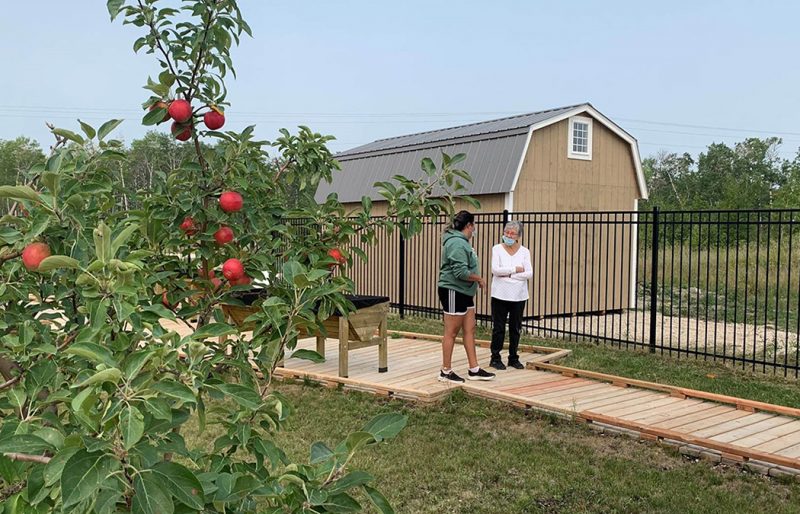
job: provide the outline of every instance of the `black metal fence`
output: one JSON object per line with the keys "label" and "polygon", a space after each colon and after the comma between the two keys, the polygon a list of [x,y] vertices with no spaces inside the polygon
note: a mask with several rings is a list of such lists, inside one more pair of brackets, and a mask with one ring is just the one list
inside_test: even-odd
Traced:
{"label": "black metal fence", "polygon": [[[481,273],[487,277],[491,274],[491,249],[500,239],[505,221],[512,219],[523,222],[522,243],[530,250],[533,271],[524,321],[526,330],[536,336],[591,340],[621,347],[638,347],[673,356],[719,360],[746,369],[800,376],[800,353],[798,349],[800,317],[800,210],[720,211],[654,211],[643,212],[511,213],[476,214],[478,231],[472,241],[481,261]],[[426,220],[421,234],[405,241],[396,233],[380,233],[375,247],[357,243],[369,256],[369,262],[357,263],[351,274],[358,293],[388,295],[401,316],[411,313],[440,317],[436,286],[440,256],[440,237],[448,223],[444,218]],[[476,296],[478,322],[490,324],[490,286]]]}

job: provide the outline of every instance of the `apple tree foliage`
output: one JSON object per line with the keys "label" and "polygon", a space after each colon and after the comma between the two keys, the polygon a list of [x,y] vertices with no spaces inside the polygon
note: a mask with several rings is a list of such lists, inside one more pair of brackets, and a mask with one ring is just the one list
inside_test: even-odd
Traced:
{"label": "apple tree foliage", "polygon": [[[275,438],[294,409],[272,385],[272,373],[280,359],[293,353],[299,337],[321,328],[329,313],[354,309],[344,296],[355,287],[346,274],[354,259],[365,258],[349,241],[375,242],[377,230],[399,230],[408,238],[420,230],[422,216],[453,213],[453,196],[470,176],[455,167],[464,155],[445,156],[439,168],[428,158],[421,163],[425,179],[415,181],[400,177],[376,185],[390,206],[388,218],[370,218],[371,200],[364,198],[360,212],[347,214],[334,195],[321,204],[314,201],[315,187],[338,171],[338,164],[325,144],[331,139],[302,126],[295,134],[283,129],[273,142],[256,140],[252,126],[240,132],[204,129],[201,116],[210,109],[228,108],[226,78],[235,74],[229,50],[251,31],[234,0],[186,0],[176,8],[174,2],[109,0],[110,17],[141,28],[133,50],[154,55],[162,71],[147,80],[143,124],[165,124],[166,107],[174,98],[190,101],[194,114],[188,125],[195,152],[175,169],[155,172],[147,189],[139,192],[141,208],[127,211],[120,199],[119,162],[127,158],[121,142],[112,138],[120,119],[94,127],[82,122],[75,129],[52,128],[55,142],[45,162],[32,167],[16,185],[0,186],[0,196],[16,205],[0,224],[0,513],[55,512],[139,513],[354,512],[370,501],[379,512],[393,512],[384,495],[372,487],[372,476],[349,466],[355,453],[396,436],[407,421],[401,414],[381,414],[333,447],[316,441],[302,463],[290,459]],[[219,309],[221,304],[235,304],[254,284],[232,285],[222,277],[221,264],[232,257],[241,260],[249,278],[268,282],[250,317],[254,331],[227,322]],[[53,253],[34,271],[26,270],[18,256],[32,242],[45,242]],[[210,448],[184,436],[186,423],[222,430]],[[224,213],[217,201],[223,191],[237,191],[245,200],[242,210]],[[234,240],[220,246],[212,235],[223,225],[232,228]],[[342,266],[327,255],[331,248],[339,248],[348,260]],[[295,356],[320,360],[314,352],[302,350]],[[192,231],[179,228],[190,217]]]}

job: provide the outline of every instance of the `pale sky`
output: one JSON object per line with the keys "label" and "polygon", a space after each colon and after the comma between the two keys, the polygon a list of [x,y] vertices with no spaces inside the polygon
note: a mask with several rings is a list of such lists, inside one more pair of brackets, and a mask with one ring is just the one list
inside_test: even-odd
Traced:
{"label": "pale sky", "polygon": [[[800,46],[800,1],[693,1],[689,2],[595,1],[546,2],[529,0],[383,2],[362,0],[286,2],[240,0],[240,6],[253,29],[254,39],[245,38],[233,56],[239,79],[229,81],[228,130],[256,124],[259,138],[274,139],[279,128],[302,124],[337,137],[330,147],[338,151],[383,138],[588,101],[639,139],[643,158],[662,149],[696,154],[713,142],[733,143],[749,136],[781,136],[784,140],[781,156],[792,157],[800,146]],[[77,117],[95,125],[115,116],[127,119],[116,134],[127,141],[142,135],[140,103],[149,95],[140,87],[157,68],[154,56],[133,54],[132,45],[142,30],[109,21],[104,0],[6,2],[0,20],[3,78],[0,88],[0,140],[27,135],[49,145],[45,120],[78,132]]]}

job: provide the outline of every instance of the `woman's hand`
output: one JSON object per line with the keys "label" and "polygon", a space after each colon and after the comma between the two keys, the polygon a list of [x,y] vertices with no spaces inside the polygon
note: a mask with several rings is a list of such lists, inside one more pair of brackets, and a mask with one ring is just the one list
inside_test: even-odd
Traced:
{"label": "woman's hand", "polygon": [[485,280],[481,277],[477,280],[480,289],[484,289],[486,286]]}
{"label": "woman's hand", "polygon": [[524,271],[524,267],[522,266],[516,266],[516,273],[522,273]]}

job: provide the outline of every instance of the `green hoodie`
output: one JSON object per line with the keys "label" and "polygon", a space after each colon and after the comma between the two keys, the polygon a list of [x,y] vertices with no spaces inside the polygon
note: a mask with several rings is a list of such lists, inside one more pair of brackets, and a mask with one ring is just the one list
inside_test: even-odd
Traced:
{"label": "green hoodie", "polygon": [[438,286],[456,291],[469,296],[474,296],[477,289],[477,282],[468,281],[469,274],[478,274],[479,266],[477,255],[464,234],[460,231],[449,228],[442,237],[442,253]]}

